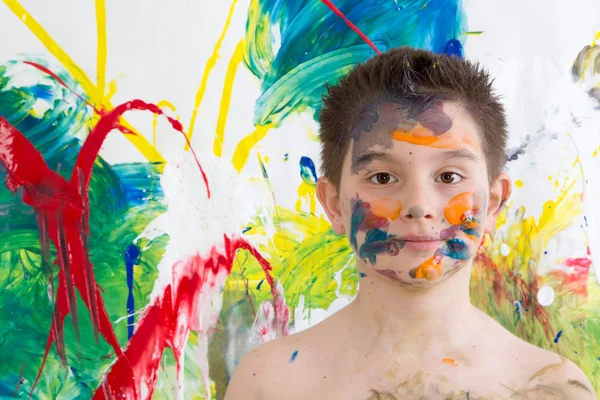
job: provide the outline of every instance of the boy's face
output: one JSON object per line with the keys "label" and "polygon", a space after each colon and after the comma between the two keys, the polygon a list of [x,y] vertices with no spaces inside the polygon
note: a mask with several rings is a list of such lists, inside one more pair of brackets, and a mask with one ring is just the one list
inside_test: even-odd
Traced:
{"label": "boy's face", "polygon": [[322,180],[318,186],[318,194],[336,232],[346,234],[357,256],[360,270],[370,269],[396,282],[418,286],[431,286],[443,281],[470,262],[482,241],[483,235],[493,231],[495,220],[510,192],[509,177],[502,173],[491,187],[488,181],[486,162],[478,129],[468,114],[455,103],[440,102],[412,116],[395,104],[383,104],[364,114],[352,133],[351,144],[344,161],[339,192],[330,181]]}

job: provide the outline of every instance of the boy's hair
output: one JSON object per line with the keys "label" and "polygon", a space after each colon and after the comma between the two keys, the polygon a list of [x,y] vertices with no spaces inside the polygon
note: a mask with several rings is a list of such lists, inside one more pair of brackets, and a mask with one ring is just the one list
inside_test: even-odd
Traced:
{"label": "boy's hair", "polygon": [[500,172],[505,162],[505,150],[507,139],[507,124],[503,105],[492,89],[493,80],[479,65],[460,58],[407,47],[399,47],[373,57],[364,63],[358,65],[335,86],[328,86],[327,94],[323,96],[323,106],[319,117],[322,165],[322,174],[339,188],[343,162],[349,146],[353,128],[364,113],[368,113],[373,107],[386,102],[396,103],[411,109],[424,109],[438,101],[455,101],[467,111],[480,131],[483,151],[486,158],[488,177],[491,185]]}

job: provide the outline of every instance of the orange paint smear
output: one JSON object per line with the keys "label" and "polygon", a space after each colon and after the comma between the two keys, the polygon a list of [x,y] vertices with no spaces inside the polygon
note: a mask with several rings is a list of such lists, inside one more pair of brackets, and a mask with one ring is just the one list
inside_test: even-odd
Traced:
{"label": "orange paint smear", "polygon": [[455,363],[455,360],[451,358],[445,358],[441,360],[443,361],[442,362],[455,367],[459,365],[460,364]]}
{"label": "orange paint smear", "polygon": [[456,149],[460,148],[465,144],[477,150],[477,146],[465,136],[458,137],[453,136],[451,132],[445,133],[439,136],[435,136],[431,130],[426,128],[419,124],[417,124],[414,128],[409,131],[401,130],[396,130],[391,133],[393,139],[416,145],[420,145],[433,148]]}
{"label": "orange paint smear", "polygon": [[449,201],[444,210],[444,215],[447,221],[453,225],[459,225],[472,218],[478,213],[481,206],[478,198],[473,192],[466,192],[458,195]]}
{"label": "orange paint smear", "polygon": [[369,202],[371,209],[372,213],[377,216],[385,218],[389,220],[394,220],[398,218],[402,210],[402,204],[399,200],[395,200],[384,198]]}
{"label": "orange paint smear", "polygon": [[441,265],[442,257],[440,256],[434,256],[424,262],[414,270],[414,277],[418,279],[422,279],[433,280],[437,279],[442,276],[442,263]]}

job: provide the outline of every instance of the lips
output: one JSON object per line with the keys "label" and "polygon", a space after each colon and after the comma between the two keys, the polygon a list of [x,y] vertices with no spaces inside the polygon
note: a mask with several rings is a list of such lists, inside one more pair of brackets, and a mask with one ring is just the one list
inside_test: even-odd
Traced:
{"label": "lips", "polygon": [[440,237],[438,237],[427,235],[406,235],[399,238],[399,239],[405,242],[405,248],[420,252],[429,251],[438,249],[443,246],[444,242]]}

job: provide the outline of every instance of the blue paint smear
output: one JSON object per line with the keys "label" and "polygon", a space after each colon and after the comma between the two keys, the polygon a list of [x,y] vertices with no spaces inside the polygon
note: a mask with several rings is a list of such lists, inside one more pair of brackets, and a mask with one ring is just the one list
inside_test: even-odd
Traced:
{"label": "blue paint smear", "polygon": [[310,185],[314,186],[318,180],[316,171],[315,166],[311,158],[303,156],[300,161],[300,170],[301,176],[304,182]]}
{"label": "blue paint smear", "polygon": [[456,56],[460,58],[463,58],[463,48],[461,42],[455,39],[450,39],[446,44],[444,51],[445,54],[451,56]]}
{"label": "blue paint smear", "polygon": [[359,274],[361,278],[365,277],[368,275],[366,273],[362,272],[359,273]]}
{"label": "blue paint smear", "polygon": [[[278,124],[291,114],[311,108],[317,118],[321,105],[321,97],[326,91],[326,84],[335,84],[356,65],[365,61],[375,54],[374,50],[339,17],[320,1],[308,0],[283,1],[279,0],[257,0],[248,15],[243,59],[246,67],[260,80],[262,93],[255,105],[254,121],[255,125]],[[377,0],[335,0],[335,6],[366,35],[381,52],[401,46],[408,46],[439,52],[462,53],[463,32],[468,31],[461,0],[429,0],[424,8],[412,0],[381,1]]]}
{"label": "blue paint smear", "polygon": [[441,253],[451,258],[461,260],[467,260],[471,257],[471,252],[466,243],[462,240],[457,238],[453,238],[448,240],[441,250]]}
{"label": "blue paint smear", "polygon": [[294,351],[290,359],[290,362],[296,361],[295,360],[298,354],[298,350],[297,350],[295,351]]}
{"label": "blue paint smear", "polygon": [[350,242],[352,246],[362,260],[368,260],[373,265],[375,265],[378,254],[395,254],[404,246],[405,242],[395,239],[394,235],[387,234],[384,230],[376,228],[370,229],[366,232],[365,242],[359,248],[356,237],[362,224],[368,215],[372,215],[369,203],[363,202],[360,200],[354,199],[353,212],[351,217]]}
{"label": "blue paint smear", "polygon": [[521,303],[518,301],[514,301],[515,311],[517,314],[517,321],[519,321],[521,319],[522,313]]}
{"label": "blue paint smear", "polygon": [[264,281],[264,280],[265,279],[261,280],[258,284],[256,288],[258,290],[260,290],[262,285]]}
{"label": "blue paint smear", "polygon": [[126,276],[128,290],[127,307],[128,323],[127,321],[128,335],[128,340],[132,337],[134,330],[134,316],[135,310],[133,292],[133,279],[134,265],[139,264],[141,257],[141,253],[139,248],[134,244],[130,244],[123,254],[126,266],[126,270],[127,278]]}
{"label": "blue paint smear", "polygon": [[562,335],[563,331],[561,329],[557,334],[556,338],[554,339],[554,343],[558,343],[559,340]]}

